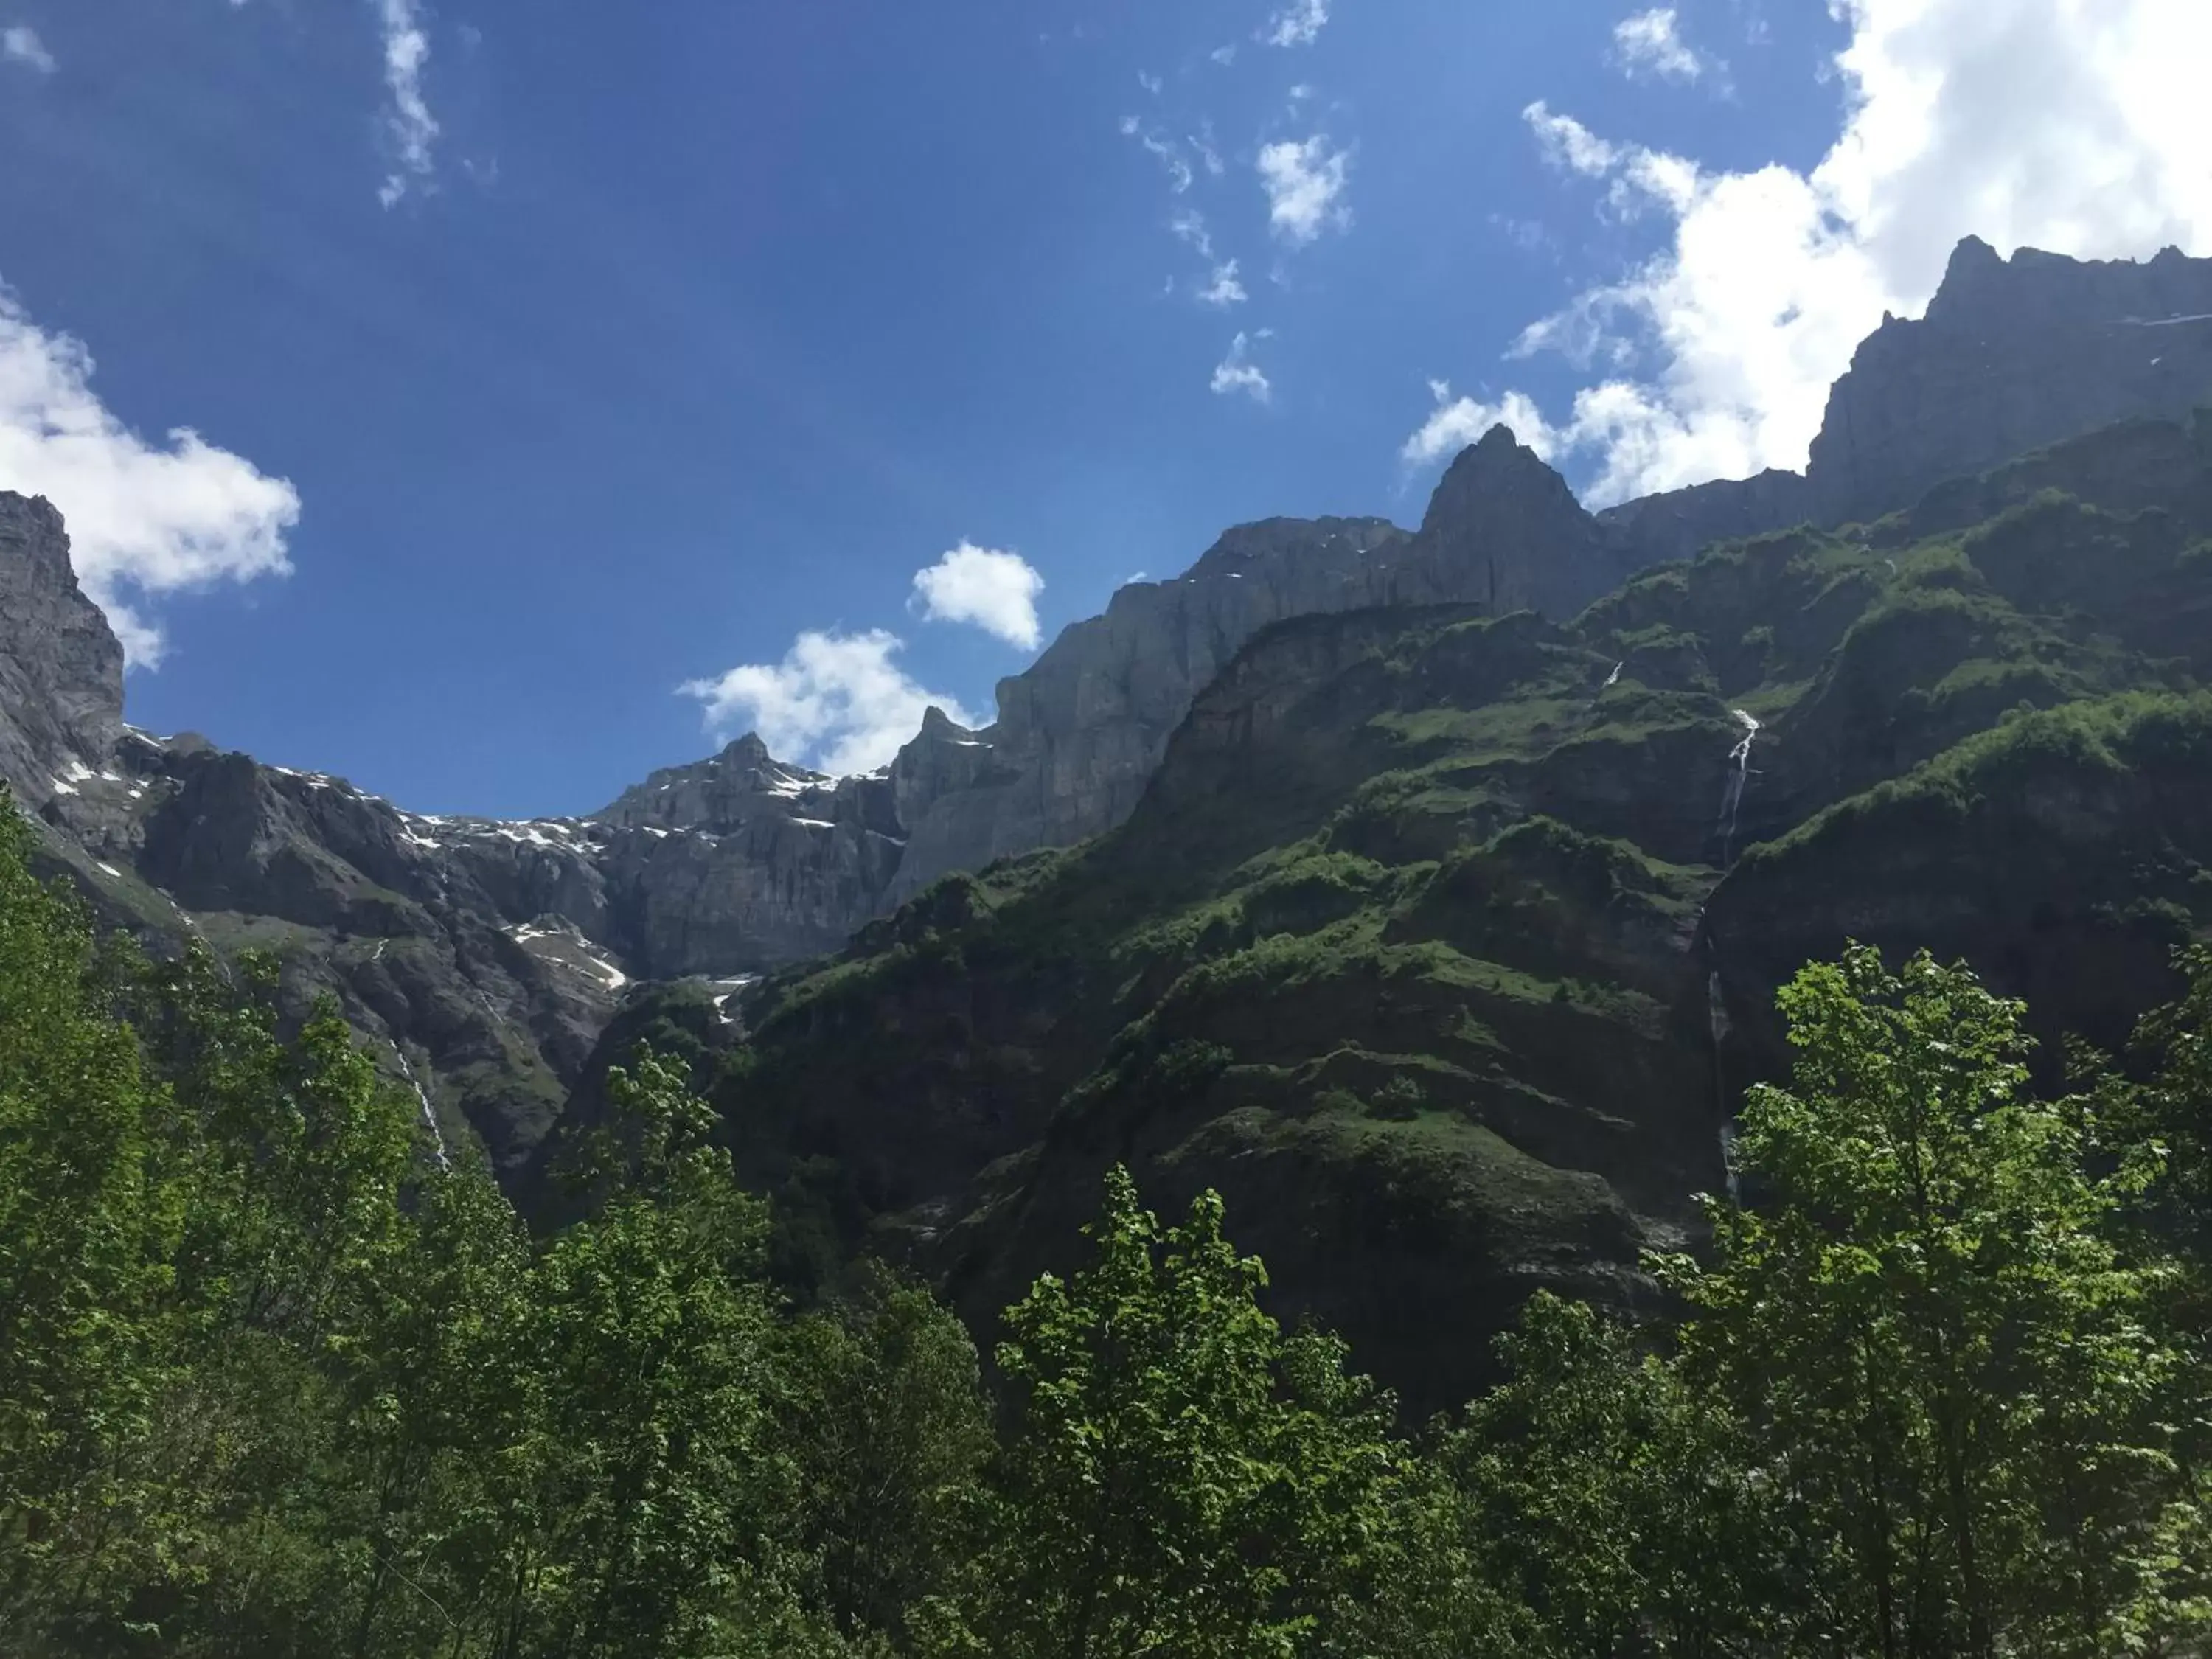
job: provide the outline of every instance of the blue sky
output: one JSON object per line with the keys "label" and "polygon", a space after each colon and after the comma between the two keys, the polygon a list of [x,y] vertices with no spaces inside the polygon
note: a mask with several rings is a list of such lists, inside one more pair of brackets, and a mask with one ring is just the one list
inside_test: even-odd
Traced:
{"label": "blue sky", "polygon": [[[986,714],[995,679],[1030,660],[1026,606],[1046,640],[1134,574],[1179,572],[1228,524],[1275,514],[1382,513],[1412,523],[1449,450],[1504,414],[1594,500],[1802,456],[1818,392],[1881,307],[1923,304],[1957,234],[2129,255],[2212,232],[2212,184],[2177,154],[2195,106],[2164,67],[2207,26],[2173,0],[2118,0],[2090,24],[2065,0],[2016,0],[1996,27],[1984,0],[1680,0],[1677,6],[1481,0],[1024,0],[595,7],[536,0],[0,0],[0,485],[52,494],[79,530],[78,565],[137,641],[131,718],[349,777],[419,810],[523,815],[584,811],[751,722],[817,759],[872,755],[927,692]],[[2054,187],[1981,132],[2006,85],[2039,65],[2061,78],[2038,112],[2112,144]],[[2075,33],[2142,24],[2094,73]]]}

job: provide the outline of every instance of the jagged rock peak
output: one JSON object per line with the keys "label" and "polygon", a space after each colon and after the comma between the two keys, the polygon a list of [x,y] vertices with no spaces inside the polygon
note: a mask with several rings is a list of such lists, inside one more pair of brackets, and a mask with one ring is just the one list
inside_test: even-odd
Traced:
{"label": "jagged rock peak", "polygon": [[1886,315],[1832,388],[1805,473],[1769,471],[1753,479],[1717,481],[1638,499],[1600,515],[1607,534],[1630,567],[1688,555],[1715,540],[1765,533],[1807,521],[1828,526],[1872,520],[1915,505],[1930,489],[2129,418],[2182,421],[2212,396],[2212,258],[2193,258],[2170,246],[2147,260],[2083,260],[2024,247],[2005,259],[1986,241],[1970,235],[1954,247],[1940,287],[1919,319]]}
{"label": "jagged rock peak", "polygon": [[74,783],[73,773],[100,766],[122,733],[124,653],[103,613],[83,593],[74,574],[62,514],[46,500],[0,490],[0,774],[28,805],[38,805]]}
{"label": "jagged rock peak", "polygon": [[2003,259],[1985,242],[1970,236],[1954,248],[1942,283],[1921,319],[1891,319],[1858,346],[1848,371],[1833,385],[1808,465],[1813,519],[1829,523],[1871,519],[1911,505],[1938,483],[1984,471],[2012,458],[2129,418],[2182,419],[2212,392],[2212,261],[2167,249],[2149,260],[2081,260],[2025,247]]}
{"label": "jagged rock peak", "polygon": [[592,817],[600,822],[623,828],[653,827],[663,830],[702,830],[720,834],[757,814],[766,800],[793,801],[819,794],[825,799],[836,791],[838,781],[825,775],[776,761],[759,735],[748,732],[704,761],[657,769]]}
{"label": "jagged rock peak", "polygon": [[1561,476],[1501,422],[1455,457],[1433,493],[1419,531],[1409,542],[1389,551],[1375,597],[1393,603],[1474,602],[1500,614],[1530,608],[1558,620],[1571,617],[1618,583],[1625,571],[1620,557]]}

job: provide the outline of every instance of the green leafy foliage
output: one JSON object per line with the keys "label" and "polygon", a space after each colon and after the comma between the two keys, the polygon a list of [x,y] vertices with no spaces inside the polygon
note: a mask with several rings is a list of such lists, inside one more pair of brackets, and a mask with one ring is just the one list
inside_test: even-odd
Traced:
{"label": "green leafy foliage", "polygon": [[1018,1656],[1172,1654],[1199,1659],[1378,1651],[1419,1559],[1413,1547],[1427,1484],[1418,1458],[1391,1433],[1391,1402],[1346,1368],[1341,1343],[1313,1330],[1286,1335],[1256,1302],[1265,1270],[1225,1239],[1219,1197],[1202,1194],[1182,1225],[1164,1229],[1142,1207],[1127,1170],[1110,1174],[1093,1263],[1066,1283],[1048,1275],[1009,1313],[999,1364],[1017,1389],[1018,1416],[1005,1456],[982,1504],[988,1542],[965,1592],[941,1608],[934,1644],[942,1651]]}
{"label": "green leafy foliage", "polygon": [[[1115,1165],[1080,1269],[1041,1278],[1004,1313],[997,1418],[974,1344],[929,1291],[877,1264],[846,1264],[821,1305],[794,1314],[774,1287],[769,1205],[744,1188],[689,1068],[645,1052],[607,1076],[604,1115],[578,1142],[580,1211],[535,1239],[478,1165],[433,1158],[410,1097],[387,1085],[334,1018],[281,1027],[265,963],[157,962],[93,939],[71,903],[24,873],[25,829],[0,811],[0,1650],[32,1656],[352,1655],[356,1659],[732,1659],[918,1654],[1033,1659],[1425,1659],[1874,1655],[1917,1659],[2196,1654],[2212,1631],[2212,1375],[2205,1332],[2212,1205],[2212,955],[2186,953],[2187,994],[2145,1022],[2132,1076],[2084,1055],[2075,1094],[2050,1099],[2031,1087],[2022,1008],[1923,955],[1894,971],[1865,948],[1802,971],[1781,999],[1798,1062],[1790,1086],[1756,1089],[1742,1113],[1739,1158],[1749,1203],[1710,1203],[1711,1248],[1654,1262],[1679,1299],[1670,1322],[1635,1328],[1590,1305],[1538,1293],[1499,1345],[1497,1385],[1418,1434],[1332,1334],[1279,1320],[1262,1264],[1232,1244],[1224,1200],[1208,1189],[1164,1227]],[[1339,1051],[1328,1063],[1375,1082],[1296,1124],[1244,1107],[1245,1156],[1291,1133],[1356,1142],[1403,1188],[1490,1133],[1431,1105],[1436,1062]],[[1499,870],[1538,869],[1594,909],[1669,901],[1671,875],[1618,849],[1538,826],[1489,849]],[[1121,1086],[1169,1111],[1238,1081],[1230,1049],[1157,1031],[1127,1046]],[[1510,1215],[1541,1197],[1525,1184],[1484,1207]]]}

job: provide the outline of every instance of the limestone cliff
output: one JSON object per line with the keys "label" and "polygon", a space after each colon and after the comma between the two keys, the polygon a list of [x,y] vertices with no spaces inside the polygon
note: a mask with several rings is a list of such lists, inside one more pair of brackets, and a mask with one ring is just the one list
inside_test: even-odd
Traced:
{"label": "limestone cliff", "polygon": [[1910,506],[1944,481],[1972,477],[2018,456],[2132,417],[2179,421],[2212,399],[2212,258],[2190,258],[2170,246],[2148,261],[2082,261],[2023,247],[2008,259],[1972,236],[1955,248],[1938,290],[1920,319],[1889,317],[1859,345],[1848,370],[1833,386],[1803,474],[1773,470],[1746,481],[1717,481],[1632,501],[1599,516],[1633,564],[1686,556],[1717,540],[1812,523],[1868,522]]}
{"label": "limestone cliff", "polygon": [[0,776],[12,781],[21,799],[35,805],[73,787],[82,775],[112,747],[121,732],[123,652],[103,615],[82,592],[70,562],[70,545],[60,514],[45,499],[0,493]]}

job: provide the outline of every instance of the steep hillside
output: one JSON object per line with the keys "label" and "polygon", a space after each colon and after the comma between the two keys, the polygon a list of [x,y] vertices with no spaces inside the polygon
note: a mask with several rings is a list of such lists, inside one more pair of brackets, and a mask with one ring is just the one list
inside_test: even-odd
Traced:
{"label": "steep hillside", "polygon": [[[777,761],[750,735],[698,763],[662,769],[597,813],[516,823],[407,813],[336,778],[260,765],[189,735],[162,740],[125,727],[120,647],[72,576],[62,522],[49,505],[0,491],[0,776],[41,820],[49,865],[71,871],[111,921],[150,937],[276,948],[300,1000],[327,989],[417,1086],[442,1131],[478,1137],[508,1175],[520,1175],[570,1092],[585,1085],[595,1038],[638,983],[698,979],[712,998],[761,973],[827,951],[946,873],[1100,834],[1137,813],[1177,732],[1228,667],[1273,628],[1392,606],[1457,606],[1463,620],[1529,609],[1561,624],[1635,573],[1721,539],[1896,514],[1863,532],[1884,558],[1989,519],[2049,484],[2096,501],[2202,514],[2188,433],[2169,423],[1973,477],[1975,469],[2122,414],[2178,416],[2212,391],[2212,263],[2167,252],[2142,264],[2088,264],[2023,251],[2008,261],[1968,241],[1924,319],[1885,322],[1836,386],[1808,471],[1712,483],[1589,515],[1556,473],[1501,427],[1453,460],[1413,533],[1375,518],[1272,519],[1229,530],[1180,578],[1129,585],[1000,687],[995,723],[969,732],[934,712],[889,768],[837,779]],[[2042,696],[2135,680],[2085,641],[2038,659],[2018,627],[1948,599],[1884,625],[1839,672],[1861,677],[1821,691],[1835,776],[1808,778],[1771,730],[1753,740],[1753,818],[1771,800],[1799,811],[1895,770],[1985,717],[2018,679]],[[1616,635],[1561,636],[1656,694],[1708,696],[1696,727],[1621,726],[1619,757],[1595,744],[1522,755],[1523,766],[1624,765],[1619,776],[1570,783],[1620,800],[1571,820],[1585,832],[1651,812],[1639,767],[1693,770],[1742,741],[1735,707],[1765,719],[1795,694],[1751,636],[1803,625],[1760,611],[1774,596],[1750,589],[1723,632],[1668,610],[1666,584],[1632,588]],[[1988,683],[1926,688],[1926,702],[1871,717],[1893,653],[1956,634],[2008,665]],[[2128,651],[2186,655],[2197,616],[2182,602],[2137,618]],[[2037,629],[2104,597],[2051,591],[2014,605]],[[1680,828],[1655,855],[1694,866],[1723,857]],[[1408,706],[1406,741],[1442,738],[1433,708]],[[1667,633],[1688,629],[1705,642],[1692,652]],[[1855,603],[1848,583],[1817,614]]]}
{"label": "steep hillside", "polygon": [[1538,1285],[1637,1303],[1638,1249],[1682,1237],[1693,1192],[1725,1181],[1723,1126],[1742,1082],[1778,1066],[1770,994],[1791,968],[1854,937],[1963,955],[2002,988],[2032,993],[2046,1029],[2112,1039],[2163,992],[2171,947],[2212,926],[2212,421],[2139,422],[2064,445],[1848,536],[1802,529],[1741,542],[1641,574],[1565,624],[1449,605],[1305,616],[1264,630],[1197,699],[1129,821],[1095,843],[941,881],[833,963],[772,979],[747,997],[752,1040],[724,1062],[716,1092],[744,1164],[795,1210],[860,1229],[927,1267],[978,1316],[1042,1266],[1066,1261],[1104,1165],[1127,1158],[1169,1206],[1203,1184],[1222,1188],[1286,1311],[1319,1314],[1415,1404],[1461,1398],[1482,1374],[1488,1334]]}

